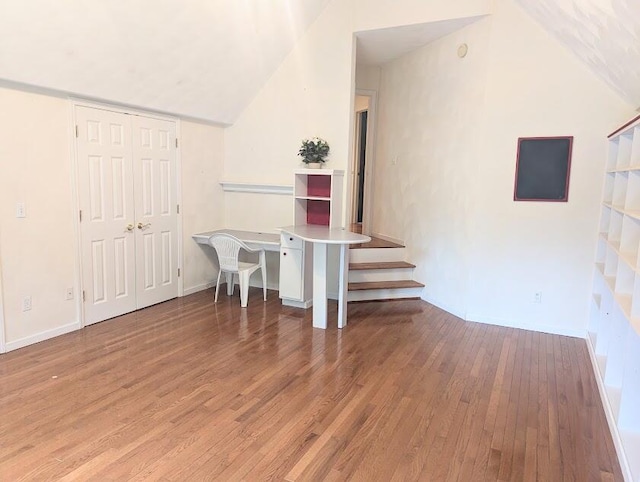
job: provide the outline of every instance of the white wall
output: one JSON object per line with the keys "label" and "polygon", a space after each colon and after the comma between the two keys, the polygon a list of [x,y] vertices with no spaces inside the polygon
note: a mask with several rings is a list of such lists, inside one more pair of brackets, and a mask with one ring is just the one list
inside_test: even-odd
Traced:
{"label": "white wall", "polygon": [[[65,99],[0,88],[0,200],[0,264],[1,268],[6,341],[9,349],[76,328],[78,324],[75,301],[66,301],[66,288],[75,286],[75,253],[72,198],[70,107]],[[16,219],[16,205],[18,201],[26,203],[26,218]],[[32,296],[32,310],[22,312],[22,298]]]}
{"label": "white wall", "polygon": [[[606,135],[633,115],[633,107],[624,101],[512,2],[497,2],[492,21],[484,129],[482,137],[485,141],[474,176],[476,180],[471,228],[473,239],[468,318],[506,325],[515,325],[538,330],[581,335],[585,334],[593,271],[597,228],[606,154]],[[513,202],[517,137],[573,135],[574,139],[568,203]],[[542,291],[542,304],[533,304],[535,291]]]}
{"label": "white wall", "polygon": [[[79,281],[76,277],[76,252],[77,240],[74,228],[74,219],[77,214],[73,200],[71,102],[63,98],[0,87],[0,250],[1,308],[4,320],[7,351],[79,328],[80,316],[78,297]],[[205,287],[216,276],[214,256],[191,240],[192,233],[224,226],[224,205],[222,192],[218,183],[222,175],[223,149],[223,134],[221,128],[184,121],[181,128],[183,241],[183,266],[184,288],[189,293]],[[25,202],[27,218],[15,218],[17,201]],[[32,296],[32,310],[22,312],[22,298]],[[70,286],[76,289],[76,300],[66,301],[66,291]]]}
{"label": "white wall", "polygon": [[[607,133],[631,114],[633,110],[510,1],[496,2],[493,15],[385,66],[382,72],[378,134],[374,232],[406,240],[411,261],[417,264],[416,278],[426,284],[424,298],[466,319],[568,334],[584,335],[593,265],[600,193],[603,177]],[[568,203],[514,203],[513,196],[517,140],[518,136],[550,136],[575,135]],[[456,57],[457,44],[467,42],[470,51],[462,61]],[[543,291],[543,303],[532,304],[534,291]]]}
{"label": "white wall", "polygon": [[[324,10],[234,125],[225,130],[225,178],[230,181],[293,184],[293,170],[303,166],[297,154],[302,138],[318,136],[327,140],[331,149],[326,168],[346,169],[349,151],[352,96],[352,21],[351,0],[332,1]],[[251,209],[242,209],[240,213],[229,212],[229,223],[244,222],[248,226],[264,226],[272,229],[280,225],[292,223],[292,200],[285,201],[270,195],[252,196]],[[262,207],[261,197],[269,208],[268,213]],[[227,209],[232,209],[239,204],[230,202]]]}
{"label": "white wall", "polygon": [[183,279],[184,295],[189,294],[211,286],[217,275],[217,260],[212,248],[195,243],[191,237],[192,234],[225,227],[225,197],[220,183],[223,173],[224,129],[209,125],[186,121],[182,121],[180,131],[181,160],[182,166],[181,181],[182,187],[183,237],[183,260],[184,272]]}
{"label": "white wall", "polygon": [[378,91],[380,86],[380,82],[381,70],[379,66],[358,65],[356,66],[355,83],[356,89]]}
{"label": "white wall", "polygon": [[[354,32],[371,28],[381,28],[403,23],[417,23],[484,14],[488,12],[490,2],[486,0],[468,0],[453,2],[442,0],[427,2],[420,0],[333,0],[300,39],[292,51],[233,125],[225,131],[225,180],[241,182],[292,183],[292,170],[301,167],[300,159],[296,155],[302,139],[311,136],[326,138],[332,148],[326,168],[347,170],[352,153],[353,85],[355,74]],[[279,204],[273,214],[274,221],[290,216],[290,208]],[[265,223],[260,214],[249,212],[244,219],[249,225]],[[345,214],[351,204],[346,192],[351,179],[345,179]]]}
{"label": "white wall", "polygon": [[[490,22],[481,20],[382,67],[380,85],[374,182],[372,233],[405,241],[408,260],[417,265],[414,276],[426,285],[424,298],[460,316],[466,312],[469,244],[467,225],[470,216],[472,200],[468,194],[469,186],[473,181],[469,174],[471,168],[478,160],[479,128],[484,100],[484,88],[487,66],[487,47]],[[457,55],[457,46],[464,42],[470,46],[468,55],[462,60]]]}

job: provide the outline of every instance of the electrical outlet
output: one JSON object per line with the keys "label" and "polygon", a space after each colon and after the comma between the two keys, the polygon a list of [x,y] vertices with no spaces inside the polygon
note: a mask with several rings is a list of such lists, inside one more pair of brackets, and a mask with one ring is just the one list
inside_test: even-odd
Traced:
{"label": "electrical outlet", "polygon": [[23,299],[22,307],[22,311],[28,311],[32,309],[32,300],[31,296],[25,296]]}
{"label": "electrical outlet", "polygon": [[17,202],[16,205],[16,218],[25,218],[26,216],[26,211],[24,202]]}
{"label": "electrical outlet", "polygon": [[66,300],[73,300],[74,296],[74,291],[73,287],[69,287],[66,291]]}
{"label": "electrical outlet", "polygon": [[536,303],[541,303],[542,301],[542,292],[540,291],[534,293],[534,297],[533,302]]}

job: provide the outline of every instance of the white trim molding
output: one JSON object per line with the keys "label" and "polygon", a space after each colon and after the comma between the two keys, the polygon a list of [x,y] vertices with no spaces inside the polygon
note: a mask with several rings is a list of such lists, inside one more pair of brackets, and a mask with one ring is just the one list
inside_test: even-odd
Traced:
{"label": "white trim molding", "polygon": [[7,352],[21,348],[43,341],[81,329],[80,322],[77,321],[58,327],[38,333],[13,341],[6,343],[5,347]]}
{"label": "white trim molding", "polygon": [[269,184],[263,184],[249,183],[225,181],[221,181],[220,184],[225,192],[232,192],[255,193],[265,194],[284,195],[293,195],[293,186],[289,185]]}
{"label": "white trim molding", "polygon": [[478,314],[472,313],[466,315],[466,321],[513,328],[515,328],[544,333],[559,335],[585,339],[587,335],[586,329],[568,328],[539,324],[500,319]]}

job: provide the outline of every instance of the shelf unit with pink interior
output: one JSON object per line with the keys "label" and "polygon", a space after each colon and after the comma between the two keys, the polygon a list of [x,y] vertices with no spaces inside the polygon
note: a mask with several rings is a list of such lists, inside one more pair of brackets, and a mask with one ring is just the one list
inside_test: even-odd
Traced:
{"label": "shelf unit with pink interior", "polygon": [[294,225],[310,224],[326,226],[333,228],[342,227],[342,194],[344,175],[344,170],[322,169],[303,169],[294,171]]}
{"label": "shelf unit with pink interior", "polygon": [[604,406],[625,477],[633,482],[640,482],[640,204],[640,115],[609,136],[608,149],[595,263],[595,271],[588,332],[588,341]]}

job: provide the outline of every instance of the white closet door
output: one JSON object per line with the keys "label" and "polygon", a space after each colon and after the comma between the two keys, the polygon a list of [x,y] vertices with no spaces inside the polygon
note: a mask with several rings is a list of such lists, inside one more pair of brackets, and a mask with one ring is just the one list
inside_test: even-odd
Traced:
{"label": "white closet door", "polygon": [[90,324],[136,310],[135,263],[134,195],[130,116],[97,109],[76,107],[77,130],[78,186],[81,214],[80,222],[85,318],[85,324]]}
{"label": "white closet door", "polygon": [[135,186],[136,238],[136,286],[137,308],[141,308],[173,298],[178,296],[177,207],[176,150],[176,127],[174,122],[148,118],[139,116],[131,116],[132,120],[133,159]]}

